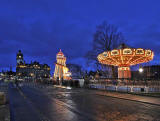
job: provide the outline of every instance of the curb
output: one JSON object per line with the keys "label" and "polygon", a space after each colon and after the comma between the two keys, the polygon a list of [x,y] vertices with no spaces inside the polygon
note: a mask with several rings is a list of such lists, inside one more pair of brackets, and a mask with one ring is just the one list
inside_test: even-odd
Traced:
{"label": "curb", "polygon": [[126,100],[133,101],[137,102],[144,103],[152,105],[160,106],[160,104],[152,103],[138,100],[131,99],[120,97],[113,96],[109,95],[101,94],[96,94],[96,95],[109,97],[121,99]]}

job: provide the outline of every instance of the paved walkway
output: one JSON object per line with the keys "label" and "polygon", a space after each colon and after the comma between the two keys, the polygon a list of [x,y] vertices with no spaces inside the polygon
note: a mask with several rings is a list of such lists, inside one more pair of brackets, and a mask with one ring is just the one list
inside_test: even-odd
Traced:
{"label": "paved walkway", "polygon": [[10,113],[8,101],[8,84],[3,82],[0,82],[0,96],[2,96],[4,92],[6,99],[6,101],[2,101],[4,99],[1,99],[1,103],[0,101],[1,104],[0,105],[0,121],[10,121]]}
{"label": "paved walkway", "polygon": [[10,114],[9,109],[9,105],[8,104],[6,105],[0,105],[0,121],[10,121]]}
{"label": "paved walkway", "polygon": [[160,98],[152,97],[142,96],[130,94],[121,93],[115,92],[111,92],[101,91],[97,91],[96,94],[100,95],[113,97],[118,98],[130,100],[137,101],[141,102],[146,103],[157,105],[160,105]]}
{"label": "paved walkway", "polygon": [[9,87],[9,91],[10,103],[11,121],[43,121],[43,118],[42,120],[41,116],[31,103],[32,102],[30,102],[27,100],[26,99],[20,92],[13,84],[10,84]]}

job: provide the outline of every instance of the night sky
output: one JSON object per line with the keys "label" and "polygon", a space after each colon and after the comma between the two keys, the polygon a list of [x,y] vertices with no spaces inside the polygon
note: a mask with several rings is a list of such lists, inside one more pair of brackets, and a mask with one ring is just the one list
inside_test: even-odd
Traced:
{"label": "night sky", "polygon": [[86,66],[84,56],[87,51],[91,49],[91,46],[94,32],[96,31],[96,26],[100,24],[105,20],[114,25],[118,27],[123,33],[124,37],[128,40],[127,44],[133,47],[147,48],[152,49],[155,53],[154,63],[159,63],[160,61],[159,55],[160,51],[160,0],[156,0],[101,0],[0,0],[0,70],[9,68],[11,65],[15,71],[16,63],[16,53],[20,48],[24,54],[24,58],[28,63],[35,60],[41,63],[46,63],[51,66],[53,72],[54,68],[54,63],[56,60],[56,54],[59,50],[61,48],[64,53],[67,57],[67,63],[74,63],[83,65],[87,69],[88,67]]}

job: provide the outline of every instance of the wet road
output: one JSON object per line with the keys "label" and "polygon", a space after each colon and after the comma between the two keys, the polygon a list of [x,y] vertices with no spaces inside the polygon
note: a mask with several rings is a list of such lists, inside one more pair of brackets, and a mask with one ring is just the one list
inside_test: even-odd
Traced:
{"label": "wet road", "polygon": [[98,95],[95,90],[77,89],[68,89],[56,88],[52,86],[46,86],[30,84],[24,84],[20,89],[14,88],[12,83],[9,88],[10,101],[11,113],[11,121],[116,121],[160,121],[160,106],[153,105],[144,103],[126,100],[121,99]]}

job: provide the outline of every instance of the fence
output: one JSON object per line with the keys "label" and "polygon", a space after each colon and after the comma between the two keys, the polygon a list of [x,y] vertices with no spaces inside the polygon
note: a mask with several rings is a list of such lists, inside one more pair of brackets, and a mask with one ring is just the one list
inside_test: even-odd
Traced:
{"label": "fence", "polygon": [[89,87],[90,88],[94,88],[103,90],[114,91],[127,92],[146,93],[153,93],[153,92],[155,93],[160,92],[160,80],[146,80],[148,79],[144,80],[146,79],[141,80],[137,80],[121,79],[100,79],[98,80],[90,80]]}

